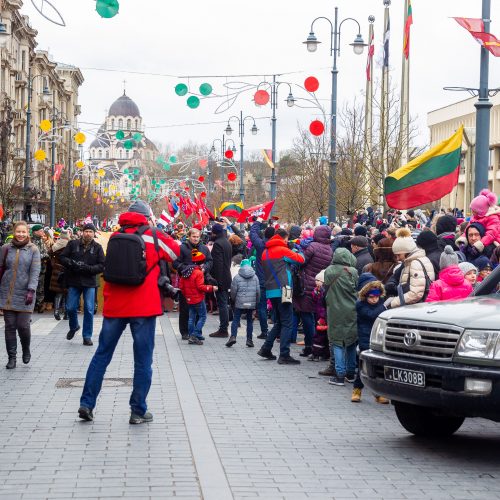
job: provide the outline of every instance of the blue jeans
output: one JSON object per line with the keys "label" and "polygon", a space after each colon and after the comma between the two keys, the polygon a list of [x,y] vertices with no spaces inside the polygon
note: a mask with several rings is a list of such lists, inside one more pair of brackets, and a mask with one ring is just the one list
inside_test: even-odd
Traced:
{"label": "blue jeans", "polygon": [[262,347],[265,350],[271,351],[276,337],[280,336],[280,356],[286,357],[290,355],[290,347],[292,327],[293,308],[292,303],[282,303],[280,298],[271,298],[272,307],[275,312],[275,322],[273,327],[268,334],[267,338]]}
{"label": "blue jeans", "polygon": [[197,304],[189,304],[188,332],[190,336],[194,336],[199,338],[202,337],[202,329],[206,321],[207,317],[206,304],[204,300]]}
{"label": "blue jeans", "polygon": [[219,311],[219,323],[220,321],[219,330],[221,332],[227,332],[229,327],[229,319],[228,300],[229,298],[227,290],[218,289],[218,290],[215,294]]}
{"label": "blue jeans", "polygon": [[77,312],[80,300],[80,297],[83,293],[84,307],[83,329],[82,334],[83,338],[91,338],[93,331],[93,321],[95,302],[95,295],[96,289],[93,287],[69,287],[66,300],[66,308],[69,320],[69,327],[71,330],[75,330],[79,327],[78,316]]}
{"label": "blue jeans", "polygon": [[237,337],[238,324],[240,324],[240,320],[243,315],[246,315],[246,324],[247,322],[246,331],[248,340],[252,340],[253,330],[253,309],[245,309],[235,308],[234,313],[233,320],[231,326],[231,336]]}
{"label": "blue jeans", "polygon": [[91,361],[87,371],[85,383],[79,405],[92,409],[95,407],[97,398],[100,392],[105,372],[112,359],[115,348],[126,326],[130,324],[133,340],[134,364],[133,390],[130,399],[130,406],[133,413],[143,416],[147,410],[146,399],[151,385],[156,316],[150,317],[124,318],[104,318],[100,334],[98,347]]}
{"label": "blue jeans", "polygon": [[354,375],[356,371],[356,343],[346,347],[341,347],[332,345],[332,357],[335,361],[335,369],[337,376],[341,378],[347,376],[345,374]]}
{"label": "blue jeans", "polygon": [[257,312],[260,325],[261,333],[267,335],[268,331],[268,325],[267,304],[266,291],[265,286],[261,285],[260,290],[260,300],[257,306]]}

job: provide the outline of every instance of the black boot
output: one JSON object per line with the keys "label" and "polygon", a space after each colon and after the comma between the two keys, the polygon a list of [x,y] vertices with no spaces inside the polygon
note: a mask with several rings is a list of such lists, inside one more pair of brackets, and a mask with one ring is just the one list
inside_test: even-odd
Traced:
{"label": "black boot", "polygon": [[310,346],[306,346],[299,355],[299,356],[304,357],[306,357],[312,354],[312,347]]}
{"label": "black boot", "polygon": [[31,359],[30,346],[31,335],[29,330],[24,332],[24,328],[22,331],[19,331],[20,340],[22,349],[22,359],[24,364],[28,364],[29,363]]}
{"label": "black boot", "polygon": [[54,307],[54,316],[57,321],[61,320],[60,312],[62,299],[62,294],[58,294],[55,296]]}
{"label": "black boot", "polygon": [[6,369],[12,369],[16,368],[17,343],[17,339],[16,338],[12,339],[7,339],[6,337],[6,348],[8,356],[8,362],[6,366]]}

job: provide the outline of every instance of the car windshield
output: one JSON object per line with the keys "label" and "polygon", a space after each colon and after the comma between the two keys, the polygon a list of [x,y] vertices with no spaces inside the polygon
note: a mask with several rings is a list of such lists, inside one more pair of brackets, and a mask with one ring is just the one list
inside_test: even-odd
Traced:
{"label": "car windshield", "polygon": [[472,295],[475,296],[482,296],[490,294],[496,294],[500,293],[499,287],[500,279],[500,264],[480,283],[474,291]]}

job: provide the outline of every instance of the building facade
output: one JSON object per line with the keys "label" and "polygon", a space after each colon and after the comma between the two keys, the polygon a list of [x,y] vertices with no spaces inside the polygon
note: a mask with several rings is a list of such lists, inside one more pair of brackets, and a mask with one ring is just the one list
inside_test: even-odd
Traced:
{"label": "building facade", "polygon": [[[459,182],[452,192],[441,200],[440,206],[444,208],[455,208],[464,209],[468,214],[470,201],[474,196],[474,171],[476,110],[474,104],[477,100],[476,96],[427,113],[428,123],[430,131],[430,144],[434,146],[452,135],[462,123],[465,130],[459,178]],[[491,98],[492,105],[490,120],[490,146],[488,182],[488,189],[500,194],[500,93]]]}

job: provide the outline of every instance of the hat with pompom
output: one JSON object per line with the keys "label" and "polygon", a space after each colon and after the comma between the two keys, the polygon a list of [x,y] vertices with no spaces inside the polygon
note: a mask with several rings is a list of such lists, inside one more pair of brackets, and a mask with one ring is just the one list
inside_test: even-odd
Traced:
{"label": "hat with pompom", "polygon": [[485,216],[487,212],[490,207],[496,205],[498,200],[497,196],[492,192],[487,189],[484,189],[480,191],[479,195],[472,200],[470,204],[470,208],[473,212],[479,216]]}
{"label": "hat with pompom", "polygon": [[440,270],[444,269],[451,266],[457,266],[459,261],[458,260],[458,256],[450,245],[446,245],[441,255],[439,260]]}
{"label": "hat with pompom", "polygon": [[392,248],[393,254],[408,254],[414,251],[417,247],[415,242],[411,235],[411,231],[407,228],[400,228],[396,233],[396,238],[393,244]]}

